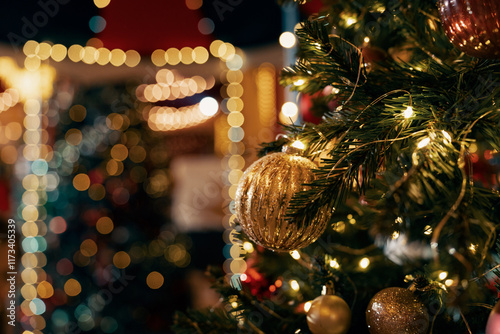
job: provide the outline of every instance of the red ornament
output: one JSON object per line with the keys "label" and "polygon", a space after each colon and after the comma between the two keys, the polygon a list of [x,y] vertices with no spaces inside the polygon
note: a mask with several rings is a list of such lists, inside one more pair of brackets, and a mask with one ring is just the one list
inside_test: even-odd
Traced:
{"label": "red ornament", "polygon": [[484,334],[500,334],[500,300],[495,306],[491,312],[487,322],[486,329],[486,333]]}
{"label": "red ornament", "polygon": [[321,122],[321,117],[314,115],[311,109],[313,105],[312,98],[316,98],[319,94],[310,95],[308,94],[303,94],[301,98],[299,103],[300,109],[302,113],[302,117],[305,122],[317,124]]}
{"label": "red ornament", "polygon": [[439,0],[439,8],[442,24],[447,35],[450,40],[457,48],[471,56],[483,58],[500,58],[500,1],[496,0]]}

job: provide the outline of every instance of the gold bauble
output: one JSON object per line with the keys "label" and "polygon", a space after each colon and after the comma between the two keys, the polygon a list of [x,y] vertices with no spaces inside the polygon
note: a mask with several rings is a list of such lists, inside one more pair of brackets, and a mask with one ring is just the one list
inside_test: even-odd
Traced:
{"label": "gold bauble", "polygon": [[235,198],[235,207],[236,215],[245,233],[256,243],[266,248],[277,251],[290,251],[305,247],[315,241],[324,231],[330,216],[328,209],[321,209],[311,220],[299,220],[295,218],[286,217],[287,208],[294,194],[298,192],[310,189],[310,187],[303,184],[312,182],[315,178],[313,170],[317,166],[308,159],[297,155],[285,153],[273,153],[259,159],[249,166],[240,179]]}
{"label": "gold bauble", "polygon": [[307,323],[310,330],[314,334],[345,334],[349,329],[351,321],[351,312],[349,307],[343,299],[334,295],[323,295],[316,298],[312,301],[311,306],[307,314]]}
{"label": "gold bauble", "polygon": [[369,331],[372,334],[390,334],[397,333],[420,334],[426,334],[429,326],[429,315],[425,306],[410,290],[398,287],[391,287],[380,291],[373,297],[368,306],[366,313],[366,318]]}

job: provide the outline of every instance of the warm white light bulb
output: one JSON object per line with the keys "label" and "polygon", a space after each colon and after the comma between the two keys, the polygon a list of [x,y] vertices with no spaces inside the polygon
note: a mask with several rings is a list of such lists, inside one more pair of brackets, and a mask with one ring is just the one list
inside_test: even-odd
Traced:
{"label": "warm white light bulb", "polygon": [[348,26],[349,26],[355,23],[356,23],[357,20],[355,18],[351,17],[349,17],[348,19],[347,17],[346,24]]}
{"label": "warm white light bulb", "polygon": [[369,259],[365,257],[366,258],[361,259],[359,263],[359,266],[364,269],[365,269],[370,265],[370,261]]}
{"label": "warm white light bulb", "polygon": [[283,32],[280,36],[279,38],[279,42],[282,47],[287,48],[292,48],[296,43],[296,38],[294,34],[290,32]]}
{"label": "warm white light bulb", "polygon": [[449,133],[444,130],[442,130],[443,135],[448,141],[448,143],[451,143],[452,139]]}
{"label": "warm white light bulb", "polygon": [[293,117],[298,114],[298,108],[296,104],[292,102],[285,102],[282,107],[281,112],[284,116],[292,118]]}
{"label": "warm white light bulb", "polygon": [[211,97],[205,97],[200,101],[200,105],[199,105],[201,113],[206,116],[212,116],[216,114],[218,110],[219,106],[217,100]]}
{"label": "warm white light bulb", "polygon": [[425,138],[419,142],[417,146],[419,149],[424,147],[428,145],[430,143],[430,139],[431,138],[427,137]]}
{"label": "warm white light bulb", "polygon": [[303,150],[305,149],[305,147],[304,143],[299,140],[295,140],[290,146],[298,149]]}
{"label": "warm white light bulb", "polygon": [[296,250],[292,251],[291,250],[290,254],[292,257],[293,258],[296,260],[300,259],[301,258],[300,253]]}
{"label": "warm white light bulb", "polygon": [[297,281],[295,280],[291,280],[290,282],[290,286],[294,291],[298,291],[300,288],[300,287]]}
{"label": "warm white light bulb", "polygon": [[340,266],[336,259],[332,259],[334,260],[330,260],[330,266],[335,269],[339,269],[340,267]]}
{"label": "warm white light bulb", "polygon": [[404,110],[403,114],[406,119],[407,119],[413,116],[413,108],[410,106],[409,106]]}

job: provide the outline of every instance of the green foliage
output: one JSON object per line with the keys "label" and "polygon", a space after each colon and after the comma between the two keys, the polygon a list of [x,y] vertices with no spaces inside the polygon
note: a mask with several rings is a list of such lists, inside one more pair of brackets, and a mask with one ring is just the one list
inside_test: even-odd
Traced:
{"label": "green foliage", "polygon": [[[316,177],[309,190],[295,194],[286,214],[300,221],[311,219],[320,208],[326,207],[334,212],[324,235],[315,243],[301,251],[301,260],[293,261],[288,254],[259,253],[255,268],[268,275],[270,282],[278,278],[285,282],[294,279],[302,283],[300,291],[295,293],[285,286],[282,290],[287,302],[269,298],[280,316],[264,318],[260,328],[266,333],[292,332],[293,326],[302,333],[308,333],[303,314],[293,310],[300,302],[315,299],[323,285],[333,281],[336,290],[350,305],[354,318],[349,333],[367,333],[364,313],[371,297],[381,289],[392,286],[408,286],[404,276],[420,273],[426,283],[418,286],[417,294],[428,305],[433,333],[464,333],[469,325],[473,333],[483,331],[489,308],[496,296],[484,274],[497,264],[492,252],[500,219],[500,196],[497,188],[477,178],[475,159],[487,150],[500,151],[500,61],[473,58],[456,50],[446,37],[441,26],[436,2],[432,0],[370,0],[342,1],[324,1],[328,9],[303,23],[296,33],[299,41],[298,61],[281,72],[281,84],[301,93],[315,95],[315,110],[323,110],[322,123],[285,126],[290,141],[298,138],[306,144],[304,155],[318,162]],[[282,138],[275,142],[263,144],[262,154],[280,150],[287,140]],[[359,260],[364,257],[371,261],[367,268],[360,267]],[[241,313],[254,307],[246,301],[247,308],[242,306]],[[444,271],[448,280],[438,277]],[[332,100],[339,106],[332,110]]]}
{"label": "green foliage", "polygon": [[[318,93],[329,85],[340,92],[329,97],[341,103],[341,107],[325,113],[323,123],[303,127],[298,125],[292,132],[310,146],[305,154],[312,157],[323,151],[317,179],[312,185],[311,190],[297,194],[289,207],[289,216],[310,218],[324,205],[334,210],[355,192],[359,198],[372,193],[371,205],[384,215],[371,227],[376,230],[391,230],[395,217],[402,216],[406,223],[398,230],[409,233],[412,238],[422,238],[423,227],[439,228],[432,241],[441,243],[442,249],[451,249],[458,246],[446,239],[461,228],[467,234],[462,241],[477,237],[469,232],[471,224],[478,227],[478,234],[487,241],[494,231],[493,217],[486,218],[480,208],[490,207],[498,202],[498,192],[488,192],[473,184],[470,174],[468,148],[479,136],[494,149],[498,147],[500,111],[495,106],[500,100],[499,78],[500,64],[496,61],[476,59],[456,53],[447,41],[442,49],[435,48],[435,35],[444,35],[438,27],[436,7],[429,1],[419,1],[419,5],[406,6],[389,1],[365,6],[362,11],[346,8],[334,19],[324,16],[305,22],[297,34],[300,43],[299,60],[297,64],[283,70],[281,82],[304,93]],[[410,58],[405,62],[389,56],[368,68],[351,30],[351,26],[341,32],[355,40],[349,40],[332,32],[339,29],[351,9],[358,18],[357,24],[378,23],[382,29],[394,30],[391,46],[385,39],[381,46],[391,49],[404,42],[414,44]],[[374,48],[381,37],[367,31],[371,44],[365,48]],[[373,8],[386,8],[380,15],[367,15]],[[407,107],[413,108],[413,114],[406,118],[404,113]],[[491,247],[491,243],[480,242],[481,250]],[[386,10],[392,11],[386,22],[382,23]],[[481,192],[481,203],[477,203],[476,192]],[[302,85],[291,85],[299,79],[303,81]],[[333,14],[339,8],[332,6]],[[434,29],[428,27],[432,20]]]}

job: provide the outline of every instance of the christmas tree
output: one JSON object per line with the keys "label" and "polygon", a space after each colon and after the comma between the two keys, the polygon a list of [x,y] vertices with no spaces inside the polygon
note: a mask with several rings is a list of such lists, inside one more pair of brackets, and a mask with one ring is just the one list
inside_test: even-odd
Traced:
{"label": "christmas tree", "polygon": [[281,84],[313,98],[313,113],[322,118],[318,124],[307,123],[285,126],[285,135],[274,142],[262,144],[261,156],[242,176],[233,206],[237,217],[235,229],[241,232],[240,255],[246,257],[248,268],[240,277],[241,286],[231,283],[218,268],[209,268],[215,286],[222,296],[220,304],[210,309],[177,313],[175,330],[182,333],[499,333],[499,306],[494,307],[500,292],[498,267],[500,246],[496,240],[499,217],[500,199],[496,169],[500,147],[500,71],[499,4],[494,1],[369,0],[343,1],[326,1],[318,14],[302,22],[295,32],[299,42],[297,62],[282,70]]}

